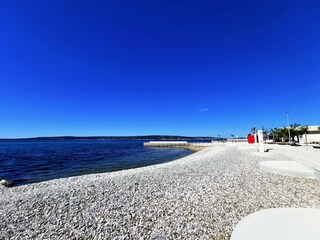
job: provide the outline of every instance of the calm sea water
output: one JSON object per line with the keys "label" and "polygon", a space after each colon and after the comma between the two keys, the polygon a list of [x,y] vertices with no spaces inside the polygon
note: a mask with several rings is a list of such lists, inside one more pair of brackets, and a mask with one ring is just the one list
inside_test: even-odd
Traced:
{"label": "calm sea water", "polygon": [[191,150],[181,149],[151,148],[145,148],[142,141],[119,141],[97,140],[74,140],[30,141],[8,141],[0,140],[0,176],[4,179],[12,180],[16,185],[20,185],[48,180],[57,178],[81,175],[85,174],[107,172],[133,168],[167,162],[190,154]]}

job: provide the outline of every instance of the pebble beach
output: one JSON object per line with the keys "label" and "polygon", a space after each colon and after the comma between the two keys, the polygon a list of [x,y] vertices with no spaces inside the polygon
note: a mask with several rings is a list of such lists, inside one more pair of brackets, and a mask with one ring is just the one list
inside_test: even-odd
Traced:
{"label": "pebble beach", "polygon": [[116,172],[86,175],[59,179],[12,188],[0,188],[0,239],[230,239],[233,228],[244,217],[256,211],[269,208],[284,207],[308,207],[320,208],[320,185],[318,180],[281,176],[259,170],[258,162],[267,161],[291,160],[287,157],[275,154],[260,156],[255,149],[239,149],[235,146],[215,146],[207,148],[183,158],[162,164]]}

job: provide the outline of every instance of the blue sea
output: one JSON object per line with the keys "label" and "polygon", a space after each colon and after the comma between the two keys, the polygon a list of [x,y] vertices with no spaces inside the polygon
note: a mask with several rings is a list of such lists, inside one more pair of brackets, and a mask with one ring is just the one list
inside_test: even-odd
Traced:
{"label": "blue sea", "polygon": [[4,140],[0,140],[0,175],[3,179],[12,180],[15,185],[21,185],[59,178],[82,175],[84,174],[108,172],[145,166],[167,162],[193,153],[189,150],[183,149],[155,148],[145,148],[142,141],[125,141],[97,140]]}

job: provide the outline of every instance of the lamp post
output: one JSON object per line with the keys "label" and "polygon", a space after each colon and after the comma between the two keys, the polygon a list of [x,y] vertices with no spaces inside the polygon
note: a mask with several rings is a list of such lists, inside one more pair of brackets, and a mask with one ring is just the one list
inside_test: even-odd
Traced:
{"label": "lamp post", "polygon": [[256,125],[256,121],[254,124],[254,137],[255,143],[258,143],[257,132]]}
{"label": "lamp post", "polygon": [[289,119],[289,112],[291,111],[287,111],[286,113],[287,119],[288,130],[289,140],[289,145],[291,142],[290,130]]}

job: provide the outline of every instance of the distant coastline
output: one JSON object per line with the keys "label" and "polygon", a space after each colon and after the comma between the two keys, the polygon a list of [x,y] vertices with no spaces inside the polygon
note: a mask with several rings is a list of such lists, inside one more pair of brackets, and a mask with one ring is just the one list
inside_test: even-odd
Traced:
{"label": "distant coastline", "polygon": [[42,137],[20,138],[0,138],[0,140],[149,140],[147,141],[154,140],[183,140],[196,141],[194,140],[201,141],[208,141],[217,140],[221,138],[213,137],[191,137],[187,136],[167,135],[144,135],[142,136],[64,136],[46,137]]}

